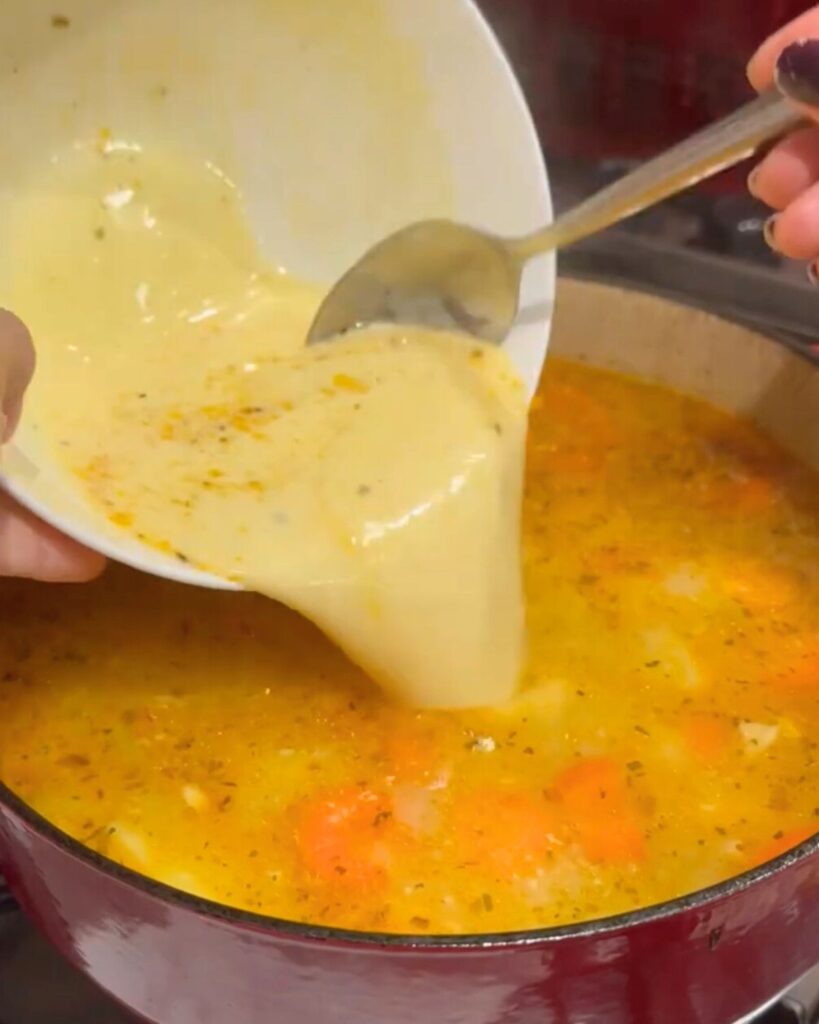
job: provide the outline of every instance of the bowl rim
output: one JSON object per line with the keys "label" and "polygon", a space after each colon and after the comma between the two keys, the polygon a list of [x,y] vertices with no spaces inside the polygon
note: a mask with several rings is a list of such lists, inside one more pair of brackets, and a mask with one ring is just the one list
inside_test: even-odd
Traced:
{"label": "bowl rim", "polygon": [[[519,947],[546,946],[626,931],[700,910],[743,894],[790,869],[814,859],[819,871],[819,818],[816,834],[773,860],[715,884],[671,900],[619,914],[556,927],[469,934],[409,934],[354,930],[303,923],[235,908],[182,891],[117,863],[90,849],[51,823],[0,781],[0,810],[9,811],[42,838],[68,855],[151,898],[235,927],[265,932],[274,937],[297,941],[403,952],[423,951],[496,952]],[[819,373],[819,352],[806,349],[791,341],[760,333],[770,344],[781,346]],[[650,295],[651,290],[632,286],[632,290]],[[577,279],[589,280],[588,276],[580,274]]]}

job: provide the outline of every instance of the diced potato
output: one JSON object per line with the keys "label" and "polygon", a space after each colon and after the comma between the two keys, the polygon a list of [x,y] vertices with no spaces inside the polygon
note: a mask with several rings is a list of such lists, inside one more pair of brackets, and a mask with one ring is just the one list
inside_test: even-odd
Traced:
{"label": "diced potato", "polygon": [[781,739],[798,739],[802,734],[800,730],[790,718],[780,717],[777,722],[780,732]]}
{"label": "diced potato", "polygon": [[746,721],[742,721],[738,727],[745,743],[747,753],[760,753],[769,748],[779,738],[780,732],[779,726],[775,724],[768,724]]}
{"label": "diced potato", "polygon": [[643,639],[646,663],[657,662],[653,669],[656,673],[670,677],[670,681],[687,689],[694,689],[700,686],[702,682],[701,672],[695,659],[686,645],[672,630],[665,626],[660,626],[645,632]]}
{"label": "diced potato", "polygon": [[184,892],[198,897],[209,898],[209,893],[206,887],[201,880],[189,872],[181,871],[174,871],[163,875],[162,880],[165,884]]}
{"label": "diced potato", "polygon": [[107,846],[107,855],[125,866],[140,869],[147,867],[150,862],[149,848],[146,839],[138,830],[117,822],[112,824],[109,830],[109,838]]}
{"label": "diced potato", "polygon": [[664,579],[663,586],[666,591],[673,596],[684,597],[694,600],[703,594],[708,586],[706,578],[693,567],[686,565],[682,565]]}
{"label": "diced potato", "polygon": [[208,796],[198,785],[192,784],[187,784],[182,787],[182,797],[184,801],[189,807],[198,812],[206,811],[210,803]]}
{"label": "diced potato", "polygon": [[548,679],[523,691],[514,699],[501,708],[496,708],[497,712],[506,712],[512,715],[526,714],[530,712],[545,714],[556,717],[564,711],[570,692],[569,682],[563,679]]}

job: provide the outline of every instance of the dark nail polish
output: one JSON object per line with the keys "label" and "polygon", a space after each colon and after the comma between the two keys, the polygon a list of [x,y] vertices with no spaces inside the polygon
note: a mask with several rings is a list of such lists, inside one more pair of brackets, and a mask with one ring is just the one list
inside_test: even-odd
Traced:
{"label": "dark nail polish", "polygon": [[775,214],[766,220],[763,226],[763,235],[765,240],[769,247],[776,252],[777,248],[775,236],[776,224],[779,218],[779,214]]}
{"label": "dark nail polish", "polygon": [[819,287],[819,266],[815,263],[810,263],[807,268],[807,276],[810,283],[815,287]]}
{"label": "dark nail polish", "polygon": [[782,52],[777,63],[775,79],[778,88],[791,99],[812,106],[819,106],[819,39],[807,39],[790,45]]}

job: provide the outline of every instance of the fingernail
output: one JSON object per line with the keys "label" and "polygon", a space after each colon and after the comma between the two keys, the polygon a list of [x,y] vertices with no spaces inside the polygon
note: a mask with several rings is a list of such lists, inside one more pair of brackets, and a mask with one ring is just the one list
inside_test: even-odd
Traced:
{"label": "fingernail", "polygon": [[807,268],[807,276],[810,283],[815,287],[819,287],[819,266],[815,263],[810,263]]}
{"label": "fingernail", "polygon": [[760,167],[755,167],[748,176],[747,181],[747,186],[748,190],[753,196],[757,196],[756,187],[759,176]]}
{"label": "fingernail", "polygon": [[777,87],[789,98],[808,105],[819,106],[819,40],[807,39],[789,45],[781,54],[777,63],[775,78]]}
{"label": "fingernail", "polygon": [[763,235],[766,242],[771,249],[778,252],[775,235],[776,225],[779,218],[780,214],[774,214],[766,220],[763,226]]}

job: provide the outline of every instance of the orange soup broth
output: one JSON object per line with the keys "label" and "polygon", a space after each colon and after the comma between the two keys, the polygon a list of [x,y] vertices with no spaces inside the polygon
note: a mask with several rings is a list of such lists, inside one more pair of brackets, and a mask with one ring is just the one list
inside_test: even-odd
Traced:
{"label": "orange soup broth", "polygon": [[66,833],[120,863],[171,885],[229,905],[296,921],[406,933],[471,933],[562,925],[655,904],[738,874],[811,836],[819,823],[819,763],[819,481],[748,425],[693,399],[623,377],[552,359],[531,414],[524,548],[530,657],[519,697],[507,707],[454,713],[415,711],[390,702],[304,619],[260,597],[187,589],[114,567],[96,584],[67,590],[7,580],[0,589],[0,776],[10,788]]}

